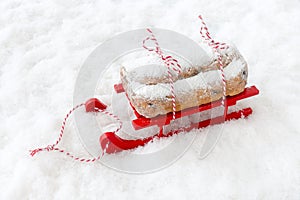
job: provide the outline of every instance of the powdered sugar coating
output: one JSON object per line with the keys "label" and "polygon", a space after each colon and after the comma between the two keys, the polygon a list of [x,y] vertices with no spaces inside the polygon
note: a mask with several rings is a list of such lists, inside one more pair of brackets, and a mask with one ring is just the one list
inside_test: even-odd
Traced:
{"label": "powdered sugar coating", "polygon": [[[163,63],[162,61],[157,59],[154,55],[148,55],[147,57],[143,57],[133,60],[129,60],[124,64],[121,65],[126,68],[126,76],[128,80],[128,88],[132,88],[130,90],[135,97],[139,97],[151,100],[160,99],[164,99],[171,96],[171,90],[170,92],[171,85],[167,82],[159,82],[155,84],[144,84],[142,81],[146,79],[168,79],[167,67]],[[201,72],[193,76],[187,78],[175,80],[174,84],[175,96],[179,97],[184,94],[188,94],[196,90],[202,89],[203,90],[207,90],[214,86],[222,84],[221,77],[221,72],[218,70],[202,71],[202,67],[207,67],[204,66],[193,67]],[[231,58],[229,63],[224,69],[225,77],[227,81],[247,71],[247,65],[245,61],[239,54],[237,50],[234,46],[230,46],[230,48],[222,51],[221,53],[225,56]],[[191,65],[182,59],[180,59],[183,70],[187,69],[192,67]],[[172,72],[172,76],[173,78],[178,76],[176,72]],[[213,62],[213,58],[211,58],[211,62]],[[247,76],[244,77],[246,80]]]}
{"label": "powdered sugar coating", "polygon": [[[192,90],[203,89],[208,89],[213,85],[217,84],[221,84],[221,80],[218,71],[214,70],[215,71],[209,71],[204,73],[200,73],[195,76],[194,76],[184,79],[179,80],[174,83],[175,95],[176,96],[181,96],[182,94],[186,94],[191,92]],[[134,81],[132,81],[129,86],[135,94],[135,96],[137,96],[145,98],[152,100],[157,99],[163,99],[169,96],[171,96],[170,87],[171,87],[170,83],[159,83],[155,85],[147,85]]]}
{"label": "powdered sugar coating", "polygon": [[247,66],[246,62],[242,59],[235,59],[237,58],[233,59],[231,63],[230,62],[228,66],[224,68],[224,73],[226,80],[228,80],[235,77],[241,73],[243,73],[243,71],[245,71]]}

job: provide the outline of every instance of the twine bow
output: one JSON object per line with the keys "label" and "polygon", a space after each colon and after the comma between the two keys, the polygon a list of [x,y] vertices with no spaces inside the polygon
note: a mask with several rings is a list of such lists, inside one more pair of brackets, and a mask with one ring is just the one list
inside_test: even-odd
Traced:
{"label": "twine bow", "polygon": [[[167,68],[168,72],[168,77],[171,84],[170,88],[172,99],[172,111],[173,109],[172,116],[173,121],[176,117],[175,118],[176,108],[176,102],[174,86],[174,82],[172,78],[172,76],[171,69],[178,74],[182,73],[181,72],[182,67],[181,66],[178,62],[178,60],[177,60],[170,55],[165,55],[160,47],[158,42],[156,38],[151,29],[147,28],[146,30],[150,33],[150,36],[146,37],[143,41],[143,48],[151,52],[154,51],[161,59],[164,63]],[[155,46],[154,48],[150,48],[146,46],[146,41],[147,41],[150,40],[154,42]]]}
{"label": "twine bow", "polygon": [[213,40],[203,19],[201,15],[198,16],[201,21],[201,25],[202,25],[200,29],[200,34],[204,41],[206,41],[209,46],[212,47],[212,48],[214,52],[217,56],[217,59],[221,73],[222,82],[223,90],[222,102],[221,103],[223,107],[224,105],[224,117],[226,117],[228,108],[226,102],[226,81],[224,71],[224,65],[222,59],[222,57],[219,51],[220,50],[228,49],[230,47],[225,43],[217,42],[214,40]]}

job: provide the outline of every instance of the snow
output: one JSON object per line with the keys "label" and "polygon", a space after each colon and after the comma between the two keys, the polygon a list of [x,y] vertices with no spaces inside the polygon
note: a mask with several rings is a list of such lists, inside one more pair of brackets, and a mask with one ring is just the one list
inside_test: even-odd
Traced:
{"label": "snow", "polygon": [[[299,105],[300,87],[298,83],[300,76],[298,57],[300,50],[300,25],[299,1],[295,0],[238,1],[232,0],[219,1],[215,0],[207,1],[200,0],[184,1],[141,1],[105,0],[100,2],[75,0],[57,1],[29,1],[14,0],[0,2],[0,134],[0,199],[196,199],[300,199],[300,148]],[[259,96],[242,102],[240,106],[245,107],[249,105],[255,110],[250,118],[226,123],[223,127],[223,133],[216,147],[206,159],[199,159],[199,148],[206,135],[221,128],[217,126],[201,131],[193,131],[189,134],[197,133],[197,139],[190,149],[176,162],[167,168],[150,174],[134,175],[117,172],[98,163],[92,164],[79,163],[54,152],[42,152],[31,158],[28,153],[29,149],[50,144],[57,138],[61,121],[66,113],[72,106],[72,93],[80,66],[92,50],[100,43],[118,33],[138,28],[151,27],[166,28],[186,35],[199,42],[199,25],[198,14],[202,14],[213,36],[220,41],[233,41],[249,64],[249,85],[256,84],[261,92]],[[61,144],[62,147],[82,155],[87,156],[71,126],[72,120]],[[154,148],[159,142],[145,148]],[[185,138],[188,134],[179,137]],[[106,91],[112,90],[107,87]]]}

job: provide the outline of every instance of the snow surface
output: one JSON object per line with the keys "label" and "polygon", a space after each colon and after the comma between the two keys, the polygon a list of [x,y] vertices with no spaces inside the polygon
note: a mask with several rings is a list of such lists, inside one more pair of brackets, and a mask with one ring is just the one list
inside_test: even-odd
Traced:
{"label": "snow surface", "polygon": [[[126,1],[122,0],[84,1],[77,0],[29,1],[14,0],[0,2],[0,136],[0,199],[300,199],[300,142],[299,119],[300,73],[298,60],[300,49],[299,29],[300,19],[300,3],[296,0],[237,1],[233,0],[220,1],[216,0],[172,1]],[[213,36],[221,41],[230,40],[234,42],[249,64],[249,85],[256,84],[262,93],[258,96],[243,102],[242,106],[251,105],[255,112],[248,118],[224,124],[222,137],[213,152],[203,160],[199,159],[198,146],[202,136],[198,139],[184,156],[171,166],[153,174],[135,175],[120,173],[98,164],[81,164],[58,153],[40,153],[33,158],[29,157],[28,150],[40,146],[51,144],[57,137],[62,118],[72,105],[72,93],[80,66],[92,50],[100,43],[118,33],[138,28],[153,26],[177,31],[199,41],[199,28],[198,13],[203,15]],[[60,146],[87,156],[70,125]],[[148,148],[156,148],[154,144]]]}

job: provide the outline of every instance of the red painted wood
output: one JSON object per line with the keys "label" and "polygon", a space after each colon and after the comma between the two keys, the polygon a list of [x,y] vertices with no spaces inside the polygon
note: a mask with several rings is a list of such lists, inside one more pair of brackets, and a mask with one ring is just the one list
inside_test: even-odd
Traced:
{"label": "red painted wood", "polygon": [[143,146],[151,141],[155,138],[159,138],[168,137],[185,131],[189,131],[195,128],[203,128],[208,126],[211,125],[219,124],[224,122],[224,120],[227,121],[234,119],[238,119],[242,117],[242,116],[246,117],[252,113],[252,109],[250,108],[246,108],[233,113],[227,114],[226,119],[222,116],[210,119],[196,123],[191,124],[189,127],[185,127],[173,132],[170,132],[166,134],[162,134],[158,133],[155,135],[147,138],[135,140],[126,140],[121,138],[114,133],[113,132],[109,132],[102,134],[99,140],[102,149],[106,149],[106,153],[110,154],[113,153],[119,152],[123,150],[127,150],[136,148],[140,146]]}
{"label": "red painted wood", "polygon": [[115,84],[114,87],[114,91],[115,89],[116,93],[121,93],[126,91],[124,89],[122,83],[118,83],[120,84]]}
{"label": "red painted wood", "polygon": [[88,102],[87,100],[85,104],[86,112],[95,112],[98,111],[94,109],[97,108],[101,110],[105,110],[107,107],[107,106],[96,98],[92,98],[88,100]]}
{"label": "red painted wood", "polygon": [[[102,149],[106,149],[106,153],[113,153],[125,150],[133,149],[140,146],[143,146],[153,140],[153,138],[157,138],[168,137],[185,131],[189,131],[195,128],[203,128],[212,125],[218,124],[234,119],[238,119],[242,117],[242,116],[246,117],[253,113],[251,108],[247,108],[234,112],[227,114],[225,118],[221,116],[206,120],[197,123],[193,123],[188,127],[183,127],[178,130],[164,134],[162,134],[162,126],[170,124],[172,117],[172,112],[164,116],[158,116],[154,118],[146,118],[142,116],[137,113],[132,105],[131,105],[138,119],[132,121],[134,128],[138,130],[149,126],[156,125],[160,127],[160,132],[153,136],[147,138],[135,140],[127,140],[123,139],[118,136],[113,132],[108,132],[103,134],[99,139],[100,144]],[[187,116],[216,107],[221,106],[221,100],[211,103],[187,109],[176,113],[176,118]],[[247,88],[241,93],[235,96],[227,97],[226,100],[227,106],[231,106],[235,105],[237,101],[259,94],[259,90],[254,86],[252,86]],[[124,92],[124,89],[120,83],[114,86],[117,93]]]}

